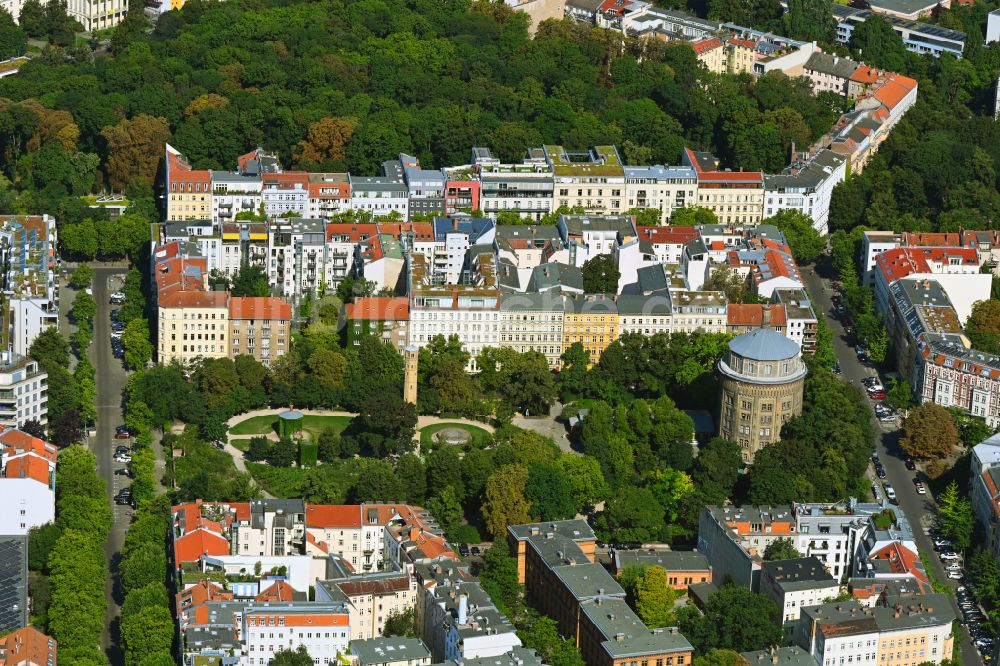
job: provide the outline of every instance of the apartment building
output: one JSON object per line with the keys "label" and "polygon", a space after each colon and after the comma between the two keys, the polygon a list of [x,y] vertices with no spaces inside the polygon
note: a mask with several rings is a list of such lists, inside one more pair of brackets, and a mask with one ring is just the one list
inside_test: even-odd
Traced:
{"label": "apartment building", "polygon": [[964,336],[927,333],[918,343],[912,384],[916,398],[920,403],[931,402],[947,407],[959,407],[970,414],[984,418],[990,427],[1000,427],[1000,358],[970,348]]}
{"label": "apartment building", "polygon": [[538,221],[558,207],[553,204],[553,169],[543,158],[531,157],[518,164],[504,164],[494,157],[488,148],[474,147],[472,151],[472,164],[467,173],[474,173],[480,188],[480,208],[489,217],[503,211],[517,212],[521,218]]}
{"label": "apartment building", "polygon": [[230,356],[234,358],[243,354],[249,355],[267,366],[276,358],[284,355],[291,345],[291,325],[292,313],[291,306],[284,300],[272,297],[230,297],[229,302],[229,324]]}
{"label": "apartment building", "polygon": [[37,361],[11,352],[0,352],[0,426],[11,428],[20,428],[27,420],[34,420],[43,425],[47,425],[47,373],[39,368]]}
{"label": "apartment building", "polygon": [[343,334],[347,345],[359,345],[362,338],[369,335],[375,335],[401,353],[408,343],[409,315],[409,302],[407,298],[375,297],[357,298],[353,303],[345,304],[343,308]]}
{"label": "apartment building", "polygon": [[726,333],[728,318],[727,312],[728,302],[724,292],[679,290],[671,292],[672,316],[671,329],[673,333],[693,333],[697,332],[712,333]]}
{"label": "apartment building", "polygon": [[326,223],[320,219],[274,219],[270,223],[270,244],[268,248],[267,270],[270,283],[277,295],[296,302],[307,295],[318,296],[326,274]]}
{"label": "apartment building", "polygon": [[308,191],[307,214],[303,217],[328,219],[336,215],[350,210],[352,201],[350,175],[346,173],[309,173],[307,187]]}
{"label": "apartment building", "polygon": [[26,626],[15,630],[0,638],[0,666],[57,666],[57,641],[41,632],[32,626]]}
{"label": "apartment building", "polygon": [[0,433],[0,497],[4,498],[5,508],[0,514],[0,535],[27,535],[30,529],[51,522],[55,519],[55,472],[58,449],[53,445],[15,429],[7,429]]}
{"label": "apartment building", "polygon": [[619,334],[634,333],[649,336],[657,334],[666,334],[673,331],[673,308],[670,292],[666,290],[649,295],[639,294],[623,294],[617,297],[616,304],[618,312]]}
{"label": "apartment building", "polygon": [[787,637],[791,637],[799,622],[802,607],[819,605],[838,596],[840,588],[839,581],[835,580],[823,564],[815,557],[764,562],[761,569],[760,592],[778,605],[780,617],[776,618],[783,627]]}
{"label": "apartment building", "polygon": [[581,268],[588,260],[600,255],[611,255],[619,245],[631,242],[637,235],[633,217],[621,215],[582,216],[577,215],[560,215],[557,225],[562,240],[568,250],[568,264]]}
{"label": "apartment building", "polygon": [[973,448],[970,463],[970,498],[973,510],[982,532],[986,535],[986,545],[995,558],[1000,559],[1000,435],[993,435]]}
{"label": "apartment building", "polygon": [[563,206],[571,208],[583,208],[586,214],[619,215],[627,210],[625,195],[625,174],[621,158],[614,146],[597,146],[588,151],[572,152],[561,146],[548,145],[531,151],[532,157],[542,157],[553,171],[553,210]]}
{"label": "apartment building", "polygon": [[815,353],[818,324],[817,316],[813,308],[811,299],[805,289],[775,289],[771,295],[775,306],[784,308],[786,324],[784,335],[794,342],[798,344],[804,355],[811,355]]}
{"label": "apartment building", "polygon": [[680,265],[685,244],[700,237],[699,231],[693,227],[686,227],[670,225],[661,227],[637,226],[637,236],[641,242],[645,242],[649,244],[656,262],[661,264]]}
{"label": "apartment building", "polygon": [[522,646],[513,625],[495,606],[489,596],[475,579],[455,579],[443,568],[440,574],[431,568],[427,572],[436,577],[430,585],[425,581],[422,612],[423,622],[423,639],[431,651],[435,664],[444,661],[461,661],[494,657],[501,657]]}
{"label": "apartment building", "polygon": [[604,350],[618,337],[619,327],[619,314],[616,300],[613,295],[601,294],[586,294],[578,296],[568,296],[564,302],[566,307],[563,324],[562,353],[575,343],[579,342],[590,354],[591,363],[597,363]]}
{"label": "apartment building", "polygon": [[398,572],[380,572],[361,577],[356,576],[320,581],[316,584],[316,600],[345,606],[349,614],[349,623],[352,640],[375,639],[382,636],[386,622],[391,616],[403,613],[416,605],[417,589],[416,580],[406,573]]}
{"label": "apartment building", "polygon": [[989,299],[993,276],[981,273],[978,255],[974,249],[948,247],[938,248],[901,247],[881,253],[876,260],[875,278],[873,282],[876,306],[885,317],[889,315],[891,297],[890,288],[898,280],[932,280],[938,283],[948,296],[961,321],[965,321],[971,313],[973,302]]}
{"label": "apartment building", "polygon": [[654,549],[633,550],[625,549],[616,549],[614,555],[614,564],[616,576],[621,576],[624,569],[630,566],[648,567],[659,566],[667,572],[667,585],[677,590],[684,591],[692,584],[712,583],[712,570],[705,555],[696,551],[683,551]]}
{"label": "apartment building", "polygon": [[60,263],[57,248],[56,220],[48,215],[0,215],[0,260],[3,266],[0,285],[3,301],[2,311],[3,327],[0,333],[0,347],[21,355],[27,355],[31,345],[40,333],[50,326],[58,326],[59,294],[57,279]]}
{"label": "apartment building", "polygon": [[166,221],[193,220],[207,220],[212,218],[211,172],[207,170],[194,170],[180,152],[169,144],[165,144],[166,160],[165,180],[167,185],[166,202]]}
{"label": "apartment building", "polygon": [[337,664],[342,656],[347,654],[351,631],[349,615],[344,607],[339,605],[304,602],[292,603],[273,603],[269,602],[245,607],[237,627],[237,639],[241,641],[245,653],[239,662],[248,666],[264,666],[270,663],[277,651],[303,645],[317,664]]}
{"label": "apartment building", "polygon": [[229,311],[228,296],[226,292],[199,291],[174,291],[158,296],[158,309],[157,360],[165,364],[177,361],[185,366],[201,358],[225,358],[230,354],[229,333]]}
{"label": "apartment building", "polygon": [[801,161],[795,161],[780,174],[774,175],[764,175],[765,198],[764,203],[764,217],[768,218],[783,210],[794,210],[809,216],[813,221],[813,226],[822,236],[828,233],[829,208],[833,189],[846,178],[847,161],[845,157],[829,150],[820,150],[813,156]]}
{"label": "apartment building", "polygon": [[376,218],[394,217],[401,220],[409,220],[409,192],[401,173],[397,176],[388,176],[366,177],[348,174],[350,191],[350,206],[352,210],[366,211]]}
{"label": "apartment building", "polygon": [[762,328],[770,329],[787,336],[787,321],[784,305],[771,303],[764,304],[729,304],[727,311],[727,332],[738,335]]}
{"label": "apartment building", "polygon": [[886,664],[896,666],[914,666],[927,662],[936,664],[951,658],[953,642],[952,625],[955,615],[945,595],[929,594],[906,599],[902,598],[890,599],[888,605],[865,607],[853,600],[823,604],[802,609],[799,627],[795,634],[796,642],[811,653],[818,663],[824,665],[838,663],[840,658],[864,665]]}
{"label": "apartment building", "polygon": [[649,630],[624,601],[625,592],[603,566],[593,561],[596,538],[586,521],[573,520],[512,526],[508,527],[508,546],[517,560],[519,576],[524,582],[528,601],[541,612],[555,620],[561,634],[575,642],[588,666],[624,666],[634,660],[681,666],[691,663],[693,649],[688,641],[673,628]]}
{"label": "apartment building", "polygon": [[218,222],[229,222],[236,221],[239,214],[260,215],[263,205],[263,182],[259,176],[250,176],[232,172],[210,171],[211,199],[211,220]]}
{"label": "apartment building", "polygon": [[719,160],[709,153],[694,151],[686,148],[682,156],[682,164],[695,170],[698,183],[696,206],[710,209],[716,216],[720,223],[731,225],[752,225],[761,221],[764,207],[764,185],[762,172],[719,170]]}
{"label": "apartment building", "polygon": [[501,346],[511,348],[521,353],[534,351],[544,355],[550,368],[557,369],[561,364],[561,355],[563,351],[564,319],[567,306],[567,297],[554,293],[531,294],[527,293],[502,293],[500,300],[499,324],[500,322],[499,341]]}
{"label": "apartment building", "polygon": [[352,640],[349,647],[351,657],[356,660],[358,666],[430,666],[431,662],[430,651],[420,638],[395,636],[391,637],[379,637],[368,639]]}
{"label": "apartment building", "polygon": [[310,174],[306,172],[281,172],[277,173],[261,173],[262,187],[262,200],[265,214],[269,217],[309,217],[309,203],[310,197],[309,180]]}
{"label": "apartment building", "polygon": [[855,97],[850,94],[849,85],[852,77],[862,64],[845,57],[825,53],[821,51],[817,51],[810,56],[803,69],[803,73],[811,81],[814,93],[826,91],[833,92],[845,97]]}
{"label": "apartment building", "polygon": [[688,167],[667,167],[659,165],[645,167],[641,166],[624,166],[625,178],[626,210],[634,208],[655,209],[660,211],[660,224],[667,224],[676,210],[692,205],[697,196],[697,176],[694,170]]}

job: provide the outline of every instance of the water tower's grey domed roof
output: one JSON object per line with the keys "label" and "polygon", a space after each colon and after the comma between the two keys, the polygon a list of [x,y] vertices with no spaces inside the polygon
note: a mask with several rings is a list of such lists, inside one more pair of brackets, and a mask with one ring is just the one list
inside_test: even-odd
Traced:
{"label": "water tower's grey domed roof", "polygon": [[792,358],[799,354],[800,350],[797,344],[785,336],[771,329],[758,329],[739,336],[729,342],[729,347],[732,352],[744,358],[761,361],[776,361]]}

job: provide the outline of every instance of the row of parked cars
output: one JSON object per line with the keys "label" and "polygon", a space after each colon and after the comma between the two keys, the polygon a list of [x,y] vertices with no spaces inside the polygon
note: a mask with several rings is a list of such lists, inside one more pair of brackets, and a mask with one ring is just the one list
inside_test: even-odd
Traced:
{"label": "row of parked cars", "polygon": [[113,355],[118,358],[124,358],[124,346],[122,338],[125,326],[125,324],[119,320],[119,310],[111,310],[110,316],[111,320],[111,342]]}
{"label": "row of parked cars", "polygon": [[986,620],[972,591],[965,586],[959,586],[956,593],[958,605],[962,615],[960,622],[966,626],[973,642],[985,662],[992,661],[995,645],[995,637],[990,634]]}
{"label": "row of parked cars", "polygon": [[[126,444],[117,444],[114,449],[113,460],[117,463],[124,465],[124,467],[117,468],[114,473],[121,476],[132,477],[130,466],[132,458],[133,447]],[[127,486],[120,489],[114,498],[115,504],[122,506],[125,505],[130,506],[134,509],[136,505],[130,487]],[[115,441],[131,440],[131,433],[126,425],[120,425],[116,427]]]}

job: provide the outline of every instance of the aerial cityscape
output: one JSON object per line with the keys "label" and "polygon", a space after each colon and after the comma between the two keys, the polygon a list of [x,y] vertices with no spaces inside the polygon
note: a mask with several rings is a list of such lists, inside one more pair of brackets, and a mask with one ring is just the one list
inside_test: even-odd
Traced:
{"label": "aerial cityscape", "polygon": [[0,0],[0,666],[695,666],[988,666],[1000,655],[1000,0]]}

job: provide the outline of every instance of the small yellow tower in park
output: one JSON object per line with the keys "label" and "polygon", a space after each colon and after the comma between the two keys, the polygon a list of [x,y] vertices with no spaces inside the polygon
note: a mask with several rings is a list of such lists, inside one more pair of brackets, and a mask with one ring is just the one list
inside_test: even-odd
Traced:
{"label": "small yellow tower in park", "polygon": [[417,390],[418,370],[419,348],[415,345],[411,344],[406,347],[404,351],[404,362],[405,366],[403,395],[404,401],[415,405],[417,401]]}

